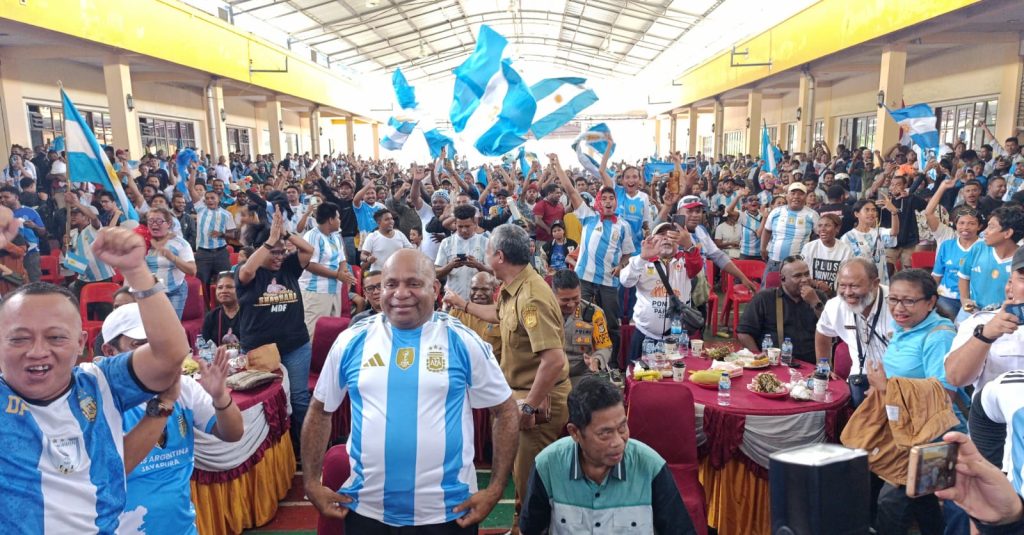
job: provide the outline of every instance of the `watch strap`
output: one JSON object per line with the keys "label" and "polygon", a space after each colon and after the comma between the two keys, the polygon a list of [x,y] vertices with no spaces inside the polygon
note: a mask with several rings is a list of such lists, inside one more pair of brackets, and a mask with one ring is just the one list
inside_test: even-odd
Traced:
{"label": "watch strap", "polygon": [[983,335],[983,331],[984,325],[979,323],[975,328],[973,332],[973,336],[977,339],[987,344],[992,344],[997,340],[994,338],[989,338]]}
{"label": "watch strap", "polygon": [[166,291],[167,289],[166,285],[158,278],[154,274],[154,285],[148,289],[139,291],[129,288],[129,292],[136,301],[142,300],[152,296]]}

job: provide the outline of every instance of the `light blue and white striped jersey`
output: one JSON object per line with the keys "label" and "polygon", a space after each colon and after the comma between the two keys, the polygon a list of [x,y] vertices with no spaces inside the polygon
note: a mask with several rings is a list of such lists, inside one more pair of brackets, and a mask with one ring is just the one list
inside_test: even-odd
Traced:
{"label": "light blue and white striped jersey", "polygon": [[876,228],[866,233],[853,228],[845,233],[840,240],[848,245],[853,252],[853,255],[871,260],[879,271],[880,284],[888,286],[889,278],[886,262],[887,264],[886,248],[896,247],[897,237],[893,235],[890,228]]}
{"label": "light blue and white striped jersey", "polygon": [[122,421],[124,412],[154,396],[139,383],[130,369],[128,353],[102,360],[98,365],[88,363],[73,367],[70,390],[46,405],[30,403],[23,399],[5,382],[0,379],[0,390],[6,409],[0,416],[0,447],[4,453],[0,458],[0,488],[5,496],[0,502],[0,532],[6,534],[77,533],[115,533],[126,501]]}
{"label": "light blue and white striped jersey", "polygon": [[760,257],[760,253],[761,239],[758,230],[761,224],[762,218],[761,214],[752,215],[745,210],[739,212],[738,222],[741,226],[740,255]]}
{"label": "light blue and white striped jersey", "polygon": [[204,249],[216,249],[223,247],[227,244],[223,237],[217,238],[210,237],[210,232],[215,231],[223,233],[228,230],[236,228],[233,217],[230,212],[222,208],[215,210],[208,209],[204,204],[196,208],[197,220],[197,248]]}
{"label": "light blue and white striped jersey", "polygon": [[780,261],[789,256],[799,254],[803,245],[809,241],[818,219],[818,214],[806,206],[799,211],[794,212],[786,206],[781,206],[774,209],[769,213],[766,227],[772,234],[768,247],[769,261]]}
{"label": "light blue and white striped jersey", "polygon": [[[336,272],[345,260],[344,251],[344,242],[339,232],[326,235],[317,227],[305,233],[303,238],[314,247],[313,253],[310,262],[322,265]],[[334,295],[339,295],[343,285],[336,278],[317,275],[306,269],[299,278],[300,289],[305,292]]]}
{"label": "light blue and white striped jersey", "polygon": [[[120,519],[121,533],[171,533],[185,535],[196,534],[195,511],[190,492],[190,481],[194,464],[195,429],[211,434],[217,421],[212,399],[199,383],[187,376],[182,376],[179,397],[167,422],[161,439],[143,461],[128,475],[127,486],[128,491],[125,509]],[[126,434],[138,424],[145,415],[145,403],[128,410],[124,416],[123,429]]]}
{"label": "light blue and white striped jersey", "polygon": [[86,259],[88,267],[84,273],[79,274],[79,279],[85,282],[95,282],[108,279],[114,276],[114,269],[96,258],[92,251],[92,244],[96,238],[96,230],[91,225],[87,225],[83,230],[72,230],[72,240],[74,252],[81,255]]}
{"label": "light blue and white striped jersey", "polygon": [[580,279],[599,285],[618,287],[618,280],[611,274],[623,255],[631,255],[636,251],[629,226],[624,220],[600,217],[595,211],[585,204],[581,204],[574,212],[581,223],[582,231],[579,256],[575,270]]}
{"label": "light blue and white striped jersey", "polygon": [[771,206],[771,203],[774,196],[773,192],[769,190],[761,190],[757,195],[759,201],[762,206]]}
{"label": "light blue and white striped jersey", "polygon": [[634,249],[638,251],[643,237],[643,223],[646,222],[650,225],[652,221],[651,214],[651,204],[647,193],[640,190],[632,198],[628,194],[625,187],[616,184],[615,188],[617,200],[617,215],[626,221],[632,234]]}
{"label": "light blue and white striped jersey", "polygon": [[[154,247],[148,253],[146,257],[146,263],[152,273],[164,281],[168,290],[172,290],[184,283],[185,274],[174,265],[172,261],[159,254]],[[164,245],[185,262],[194,261],[194,254],[190,244],[178,236],[172,236]]]}
{"label": "light blue and white striped jersey", "polygon": [[392,326],[381,313],[356,323],[341,333],[331,349],[313,394],[330,413],[338,409],[346,394],[351,398],[351,432],[347,445],[352,473],[338,491],[353,501],[344,505],[357,513],[392,526],[430,525],[449,522],[461,516],[451,510],[477,490],[474,465],[474,427],[471,409],[497,406],[512,395],[489,345],[466,326],[444,313],[434,313],[430,320],[415,330],[401,330]]}

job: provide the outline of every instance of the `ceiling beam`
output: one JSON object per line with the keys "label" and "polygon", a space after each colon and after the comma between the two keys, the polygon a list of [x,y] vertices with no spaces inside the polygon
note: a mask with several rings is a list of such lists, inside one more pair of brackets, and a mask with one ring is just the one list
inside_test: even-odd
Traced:
{"label": "ceiling beam", "polygon": [[981,43],[1016,43],[1020,42],[1020,36],[1015,32],[996,32],[980,31],[980,27],[978,31],[955,31],[936,33],[915,38],[906,42],[909,46],[926,45],[959,45],[964,44],[973,45]]}
{"label": "ceiling beam", "polygon": [[131,72],[131,82],[133,83],[193,83],[205,86],[213,79],[209,75],[205,75],[198,73],[184,73],[180,72]]}
{"label": "ceiling beam", "polygon": [[20,60],[41,59],[70,59],[75,60],[94,59],[102,59],[110,55],[110,51],[99,48],[85,47],[76,47],[73,57],[69,57],[68,48],[64,46],[42,45],[27,45],[23,46],[0,46],[0,57],[16,58]]}

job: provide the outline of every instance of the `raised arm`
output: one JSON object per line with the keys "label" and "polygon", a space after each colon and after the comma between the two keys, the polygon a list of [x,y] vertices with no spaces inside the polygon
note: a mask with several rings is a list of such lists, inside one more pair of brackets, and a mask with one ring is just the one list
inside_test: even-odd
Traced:
{"label": "raised arm", "polygon": [[604,137],[607,143],[606,149],[603,154],[599,172],[604,186],[614,188],[614,182],[610,175],[607,172],[607,168],[608,162],[614,142],[609,131]]}
{"label": "raised arm", "polygon": [[555,174],[569,198],[571,206],[574,210],[583,204],[583,199],[572,182],[561,167],[557,155],[553,153],[548,156]]}
{"label": "raised arm", "polygon": [[935,191],[932,195],[925,209],[926,220],[929,228],[933,233],[937,231],[942,223],[938,215],[937,210],[945,191],[952,187],[955,181],[952,177],[947,177],[946,179],[938,181]]}

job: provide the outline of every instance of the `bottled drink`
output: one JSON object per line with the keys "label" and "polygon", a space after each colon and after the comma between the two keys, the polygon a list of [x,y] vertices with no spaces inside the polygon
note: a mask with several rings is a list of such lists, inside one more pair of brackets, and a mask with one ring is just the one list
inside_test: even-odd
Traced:
{"label": "bottled drink", "polygon": [[679,347],[680,338],[683,334],[683,330],[681,322],[678,317],[672,319],[670,329],[670,335],[666,339],[666,348],[667,356],[674,358],[677,354],[682,357],[685,350],[683,347]]}
{"label": "bottled drink", "polygon": [[196,338],[194,347],[195,355],[199,355],[202,350],[205,346],[206,341],[200,333]]}
{"label": "bottled drink", "polygon": [[685,357],[689,355],[689,347],[690,341],[687,332],[681,328],[680,324],[680,333],[677,338],[677,343],[678,353],[680,357]]}
{"label": "bottled drink", "polygon": [[791,340],[789,337],[785,337],[781,347],[781,363],[787,366],[791,365],[793,358],[793,345]]}
{"label": "bottled drink", "polygon": [[816,401],[830,401],[830,393],[828,389],[828,384],[830,373],[830,365],[827,358],[823,358],[818,360],[818,365],[813,380],[813,396]]}
{"label": "bottled drink", "polygon": [[729,406],[731,399],[731,380],[727,372],[723,372],[720,378],[718,388],[718,405],[723,406]]}
{"label": "bottled drink", "polygon": [[200,360],[203,360],[209,364],[212,364],[215,358],[217,349],[215,342],[211,340],[205,341],[204,342],[200,336],[197,340],[197,344],[198,356]]}
{"label": "bottled drink", "polygon": [[772,337],[770,334],[766,334],[763,339],[761,346],[763,354],[768,355],[768,349],[774,347],[774,342]]}

